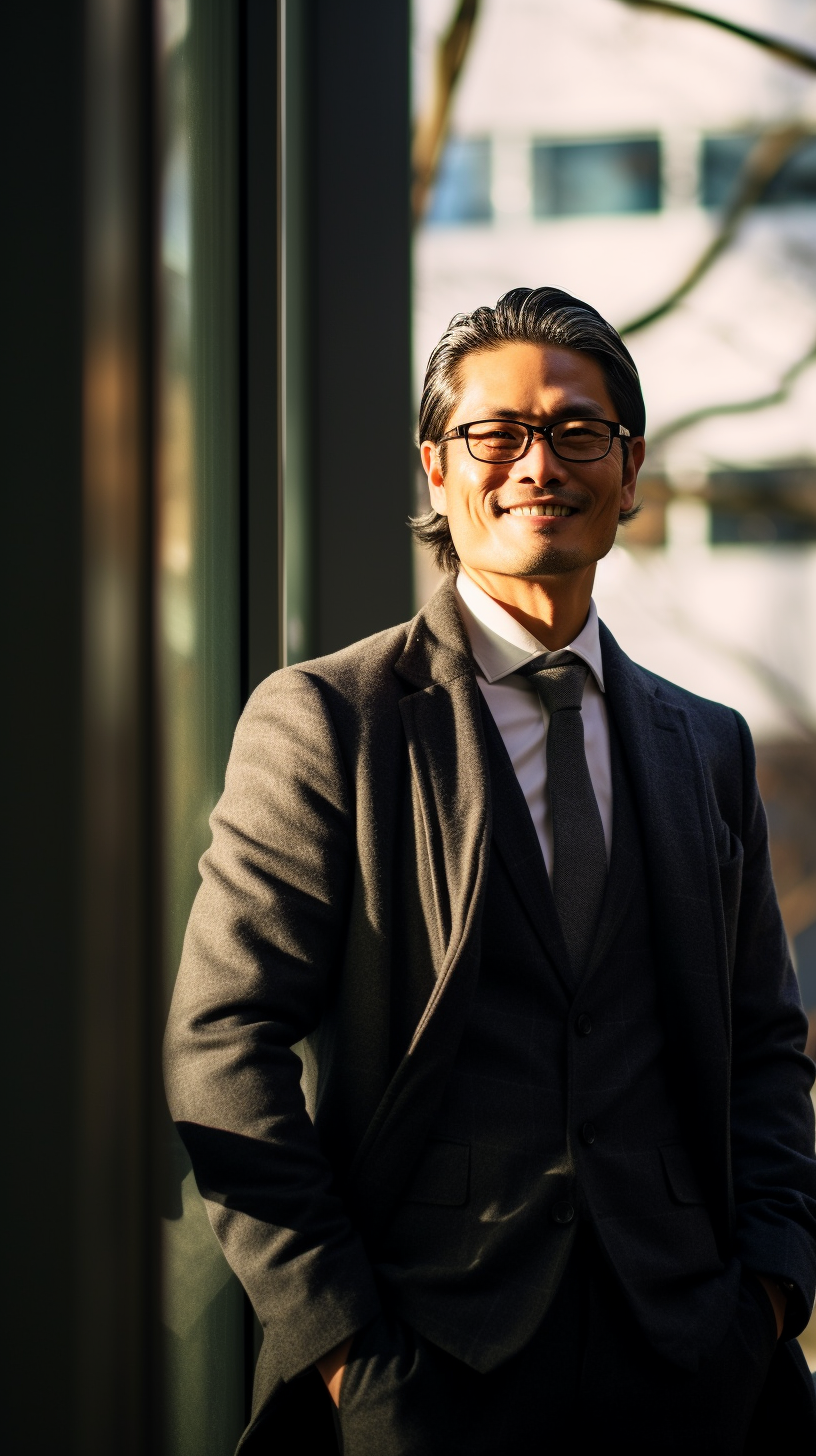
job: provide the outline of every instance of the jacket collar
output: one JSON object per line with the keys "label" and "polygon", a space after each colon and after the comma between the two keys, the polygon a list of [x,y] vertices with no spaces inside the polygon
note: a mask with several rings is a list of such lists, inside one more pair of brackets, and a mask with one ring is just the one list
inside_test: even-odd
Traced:
{"label": "jacket collar", "polygon": [[449,577],[440,587],[410,624],[404,649],[394,665],[394,671],[403,681],[418,689],[447,684],[465,676],[474,677],[474,668],[470,645],[458,606],[455,582]]}
{"label": "jacket collar", "polygon": [[[524,665],[546,652],[550,662],[557,660],[556,655],[509,613],[506,608],[487,594],[464,571],[460,571],[456,584],[457,598],[475,661],[487,682],[494,683],[516,672]],[[563,650],[579,657],[590,669],[602,693],[604,688],[598,617],[594,600],[590,600],[588,616],[581,630]]]}

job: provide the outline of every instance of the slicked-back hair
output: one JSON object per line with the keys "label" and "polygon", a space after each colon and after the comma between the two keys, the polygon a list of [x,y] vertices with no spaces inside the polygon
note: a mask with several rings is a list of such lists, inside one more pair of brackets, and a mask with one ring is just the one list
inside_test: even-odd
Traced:
{"label": "slicked-back hair", "polygon": [[[518,287],[504,294],[493,308],[486,306],[454,316],[429,358],[419,412],[419,440],[438,444],[457,405],[461,390],[460,364],[471,353],[517,342],[563,347],[589,355],[599,364],[620,422],[628,428],[633,438],[645,434],[645,407],[637,368],[619,334],[594,307],[553,286],[534,289]],[[440,569],[457,573],[460,563],[446,517],[433,510],[409,522],[416,538],[430,548]],[[640,507],[620,514],[622,523],[635,517]],[[446,464],[443,444],[442,467]]]}

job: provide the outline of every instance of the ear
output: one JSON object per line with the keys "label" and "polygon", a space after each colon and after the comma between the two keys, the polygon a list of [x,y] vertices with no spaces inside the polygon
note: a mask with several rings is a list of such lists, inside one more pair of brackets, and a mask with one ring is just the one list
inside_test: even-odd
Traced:
{"label": "ear", "polygon": [[428,479],[429,492],[432,507],[439,515],[448,515],[445,484],[438,446],[430,441],[423,441],[420,450],[422,464]]}
{"label": "ear", "polygon": [[635,497],[638,474],[645,458],[645,438],[637,437],[627,442],[626,460],[623,472],[622,487],[620,509],[625,512],[631,511],[635,503]]}

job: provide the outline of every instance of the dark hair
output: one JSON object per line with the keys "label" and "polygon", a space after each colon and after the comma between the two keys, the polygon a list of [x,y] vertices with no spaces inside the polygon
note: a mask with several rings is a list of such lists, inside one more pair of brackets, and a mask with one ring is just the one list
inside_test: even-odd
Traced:
{"label": "dark hair", "polygon": [[[517,341],[564,347],[590,355],[600,364],[614,408],[634,438],[645,432],[645,409],[637,367],[617,331],[590,305],[555,287],[515,288],[504,294],[493,308],[486,306],[454,316],[429,358],[419,412],[419,440],[438,443],[458,402],[460,362],[470,353]],[[433,510],[409,522],[416,538],[431,548],[438,566],[452,573],[460,566],[446,517]],[[640,511],[621,512],[621,522],[631,519]]]}

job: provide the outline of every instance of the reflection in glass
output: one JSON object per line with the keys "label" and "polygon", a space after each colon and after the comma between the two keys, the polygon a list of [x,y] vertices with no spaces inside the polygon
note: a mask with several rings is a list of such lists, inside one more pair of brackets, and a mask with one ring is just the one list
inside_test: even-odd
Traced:
{"label": "reflection in glass", "polygon": [[[190,906],[198,885],[197,861],[209,841],[208,817],[219,795],[231,737],[239,708],[237,362],[236,206],[237,140],[235,82],[237,67],[236,7],[212,0],[165,0],[161,8],[163,49],[160,80],[164,130],[161,163],[161,258],[158,500],[160,703],[160,735],[164,797],[164,960],[169,1001]],[[169,1126],[168,1183],[163,1222],[163,1299],[166,1450],[169,1456],[230,1456],[244,1425],[244,1295],[225,1261],[210,1226],[184,1148]]]}

